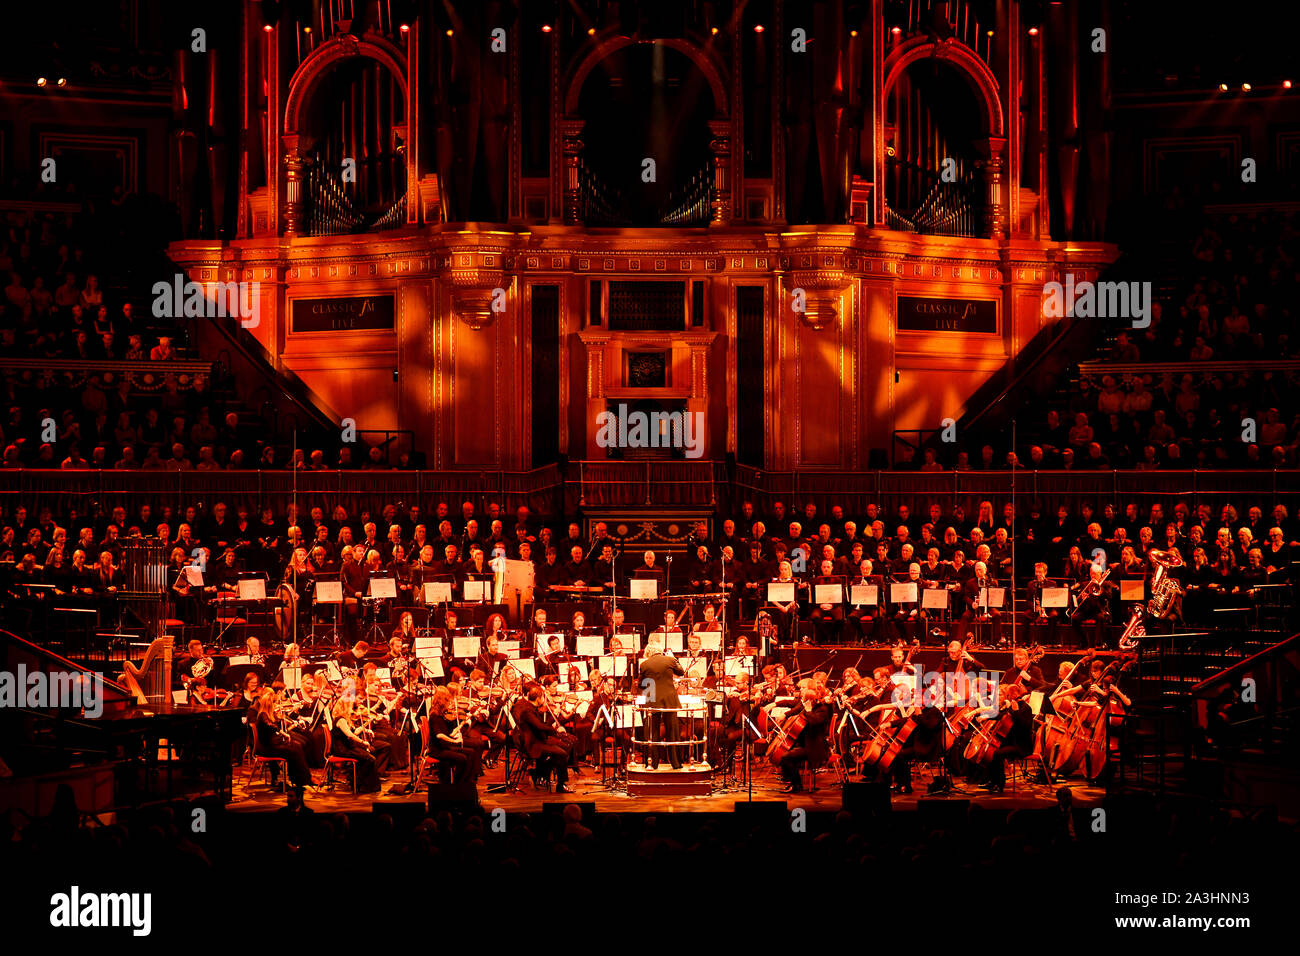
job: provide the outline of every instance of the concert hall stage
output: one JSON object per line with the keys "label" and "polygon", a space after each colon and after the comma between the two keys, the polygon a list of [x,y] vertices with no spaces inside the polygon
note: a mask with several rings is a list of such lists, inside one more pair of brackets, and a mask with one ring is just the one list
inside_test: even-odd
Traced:
{"label": "concert hall stage", "polygon": [[[862,674],[869,674],[873,667],[889,665],[893,645],[887,644],[867,645],[781,645],[777,658],[792,675],[798,672],[808,673],[831,666],[837,675],[844,667],[855,666]],[[1061,662],[1076,663],[1087,651],[1054,645],[1042,648],[1044,654],[1038,665],[1045,679],[1053,678]],[[1009,647],[1002,649],[972,647],[969,652],[979,663],[994,671],[1004,671],[1012,667],[1012,653]],[[923,645],[912,653],[911,663],[921,673],[937,669],[946,655],[946,649],[942,644]],[[1098,648],[1095,655],[1108,662],[1119,655],[1118,651]]]}
{"label": "concert hall stage", "polygon": [[[750,801],[750,791],[742,784],[701,797],[634,797],[602,787],[599,773],[588,768],[569,779],[573,794],[559,794],[525,785],[520,793],[489,793],[486,789],[500,778],[500,768],[486,773],[477,790],[478,807],[488,813],[499,807],[509,814],[545,812],[548,807],[570,803],[589,806],[602,813],[707,813],[730,812]],[[991,793],[958,777],[950,794],[932,797],[926,792],[933,775],[928,767],[916,766],[912,794],[893,793],[888,796],[891,812],[914,811],[937,802],[967,804],[998,812],[1026,809],[1048,809],[1057,805],[1057,788],[1069,786],[1076,809],[1099,804],[1106,794],[1105,788],[1087,784],[1076,778],[1046,785],[1009,774],[1005,792]],[[752,793],[753,803],[784,803],[789,811],[799,807],[810,812],[832,812],[863,805],[874,812],[883,808],[873,803],[882,799],[872,785],[852,781],[843,790],[829,771],[818,774],[816,790],[790,794],[780,793],[780,780],[764,766],[756,776]],[[400,795],[384,793],[354,795],[342,781],[336,789],[308,791],[305,802],[318,813],[416,813],[429,806],[427,782],[416,794]],[[262,780],[247,785],[243,774],[237,772],[233,800],[226,806],[229,813],[273,813],[285,805],[285,795]],[[468,807],[466,801],[434,799],[432,809]],[[404,782],[405,777],[392,773],[386,783]]]}

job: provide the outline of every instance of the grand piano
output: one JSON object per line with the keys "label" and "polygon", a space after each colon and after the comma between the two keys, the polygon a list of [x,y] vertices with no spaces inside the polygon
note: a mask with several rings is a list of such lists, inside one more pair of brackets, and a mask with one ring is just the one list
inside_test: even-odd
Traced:
{"label": "grand piano", "polygon": [[[10,675],[44,675],[46,685],[66,687],[82,682],[81,706],[52,706],[59,701],[19,700],[19,706],[0,708],[0,755],[13,774],[5,788],[7,805],[36,803],[32,809],[41,812],[41,779],[91,783],[79,793],[79,806],[100,810],[137,805],[148,800],[215,792],[220,798],[229,799],[232,757],[246,733],[243,710],[172,703],[170,695],[170,637],[153,641],[141,667],[127,666],[123,680],[112,679],[10,632],[0,630],[0,667]],[[87,682],[93,682],[98,699],[88,695]],[[111,776],[111,795],[105,792]],[[26,792],[18,785],[27,780]]]}

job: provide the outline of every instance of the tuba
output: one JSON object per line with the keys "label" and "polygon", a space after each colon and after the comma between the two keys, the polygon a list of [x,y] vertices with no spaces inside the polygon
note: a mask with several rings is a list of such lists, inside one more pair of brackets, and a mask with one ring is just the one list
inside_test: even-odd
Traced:
{"label": "tuba", "polygon": [[1176,550],[1150,550],[1147,555],[1154,568],[1151,584],[1151,593],[1147,606],[1147,614],[1156,619],[1163,619],[1171,616],[1177,611],[1176,600],[1185,592],[1178,581],[1169,573],[1169,569],[1182,566],[1184,562]]}

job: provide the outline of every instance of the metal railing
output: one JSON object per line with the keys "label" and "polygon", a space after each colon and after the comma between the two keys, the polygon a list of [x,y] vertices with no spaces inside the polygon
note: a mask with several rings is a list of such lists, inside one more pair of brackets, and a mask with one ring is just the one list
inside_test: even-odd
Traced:
{"label": "metal railing", "polygon": [[1003,503],[1013,502],[1024,517],[1034,502],[1048,515],[1065,503],[1076,513],[1080,503],[1125,505],[1135,501],[1142,509],[1159,500],[1169,516],[1179,501],[1193,511],[1203,502],[1216,510],[1229,501],[1242,510],[1256,504],[1268,512],[1275,503],[1287,504],[1293,514],[1300,499],[1300,470],[1063,471],[765,471],[737,464],[732,475],[723,461],[693,461],[570,461],[565,469],[552,464],[528,471],[363,469],[344,471],[148,471],[0,469],[0,494],[32,511],[46,505],[62,514],[73,508],[82,516],[122,506],[135,515],[139,505],[170,506],[180,515],[190,505],[204,508],[221,499],[233,509],[244,505],[254,518],[262,506],[278,509],[294,501],[303,509],[341,504],[351,512],[378,511],[386,504],[419,504],[428,511],[440,499],[452,504],[468,499],[483,507],[494,500],[509,512],[522,503],[541,514],[573,513],[590,507],[715,507],[724,512],[736,510],[742,501],[751,501],[760,513],[768,513],[774,501],[782,500],[793,514],[811,501],[825,515],[833,504],[860,516],[874,502],[888,515],[905,503],[921,516],[932,502],[950,509],[960,504],[973,518],[981,501],[990,500],[999,514]]}

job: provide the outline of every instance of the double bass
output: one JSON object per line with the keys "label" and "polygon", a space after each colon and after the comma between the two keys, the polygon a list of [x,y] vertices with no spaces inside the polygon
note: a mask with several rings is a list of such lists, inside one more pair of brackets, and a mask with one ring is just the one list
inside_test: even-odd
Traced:
{"label": "double bass", "polygon": [[[1108,677],[1114,678],[1127,671],[1135,661],[1135,656],[1120,664],[1118,660],[1112,661],[1088,689],[1087,698],[1079,703],[1071,717],[1064,744],[1056,752],[1052,767],[1054,773],[1070,773],[1082,766],[1088,779],[1095,779],[1104,768],[1109,749],[1109,725],[1114,719],[1117,727],[1123,718],[1122,706],[1112,715],[1112,705],[1120,705],[1116,699],[1099,699],[1104,695],[1108,698],[1114,698],[1114,689],[1107,682]],[[1111,675],[1118,664],[1118,673]]]}

